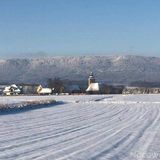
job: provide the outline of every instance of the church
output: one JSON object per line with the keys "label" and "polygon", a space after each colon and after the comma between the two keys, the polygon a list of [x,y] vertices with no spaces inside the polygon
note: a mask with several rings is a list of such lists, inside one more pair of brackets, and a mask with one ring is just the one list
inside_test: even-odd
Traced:
{"label": "church", "polygon": [[109,92],[109,88],[107,87],[108,86],[102,83],[97,83],[93,74],[93,72],[91,72],[88,79],[88,88],[86,89],[86,93],[91,94],[108,94]]}

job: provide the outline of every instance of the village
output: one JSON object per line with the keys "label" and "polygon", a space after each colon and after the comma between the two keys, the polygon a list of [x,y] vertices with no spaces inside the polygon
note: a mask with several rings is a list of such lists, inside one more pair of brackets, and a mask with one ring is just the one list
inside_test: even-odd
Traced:
{"label": "village", "polygon": [[0,94],[3,95],[9,96],[14,95],[57,95],[62,94],[60,95],[88,94],[156,94],[160,93],[160,88],[156,87],[130,87],[122,85],[107,85],[106,83],[98,82],[97,81],[92,71],[89,75],[88,79],[89,80],[84,83],[76,81],[63,81],[58,78],[52,79],[54,80],[50,79],[49,78],[47,87],[44,87],[40,84],[18,84],[4,85],[0,85]]}
{"label": "village", "polygon": [[96,82],[95,76],[94,76],[93,72],[91,72],[88,78],[88,82],[87,83],[87,79],[85,83],[74,81],[69,82],[60,80],[59,78],[51,79],[48,80],[48,84],[47,87],[44,87],[40,84],[18,84],[4,85],[0,85],[0,91],[1,95],[5,95],[9,96],[14,95],[49,95],[53,94],[57,95],[61,94],[65,95],[76,94],[121,94],[123,89],[123,86],[110,86],[104,83],[102,83]]}

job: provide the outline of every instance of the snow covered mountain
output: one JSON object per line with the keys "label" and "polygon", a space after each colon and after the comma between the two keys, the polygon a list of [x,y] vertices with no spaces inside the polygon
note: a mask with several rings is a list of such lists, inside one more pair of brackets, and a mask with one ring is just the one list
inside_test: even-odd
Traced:
{"label": "snow covered mountain", "polygon": [[40,83],[45,81],[49,78],[61,77],[61,79],[80,80],[87,80],[89,74],[92,70],[95,75],[97,80],[115,83],[129,83],[135,81],[143,81],[156,82],[160,82],[160,58],[152,57],[130,56],[79,56],[81,57],[75,56],[56,56],[54,57],[26,59],[5,59],[7,60],[1,59],[0,62],[0,83],[23,83],[21,82],[28,83]]}

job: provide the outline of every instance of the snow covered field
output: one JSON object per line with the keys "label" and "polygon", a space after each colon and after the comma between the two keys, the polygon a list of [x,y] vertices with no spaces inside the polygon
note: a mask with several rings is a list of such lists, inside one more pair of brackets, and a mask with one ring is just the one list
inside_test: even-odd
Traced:
{"label": "snow covered field", "polygon": [[[26,160],[31,160],[29,159],[40,160],[85,160],[90,159],[95,160],[99,159],[106,160],[143,160],[141,159],[150,160],[160,160],[160,95],[97,95],[91,96],[87,96],[44,96],[43,98],[45,99],[53,97],[58,101],[64,102],[59,105],[55,105],[52,107],[42,108],[35,110],[30,110],[26,112],[21,112],[16,114],[0,115],[0,160]],[[8,97],[8,102],[11,103],[24,100],[24,97],[17,97],[14,101],[14,97]],[[0,103],[6,103],[6,100],[0,98]],[[34,97],[40,99],[43,97]]]}

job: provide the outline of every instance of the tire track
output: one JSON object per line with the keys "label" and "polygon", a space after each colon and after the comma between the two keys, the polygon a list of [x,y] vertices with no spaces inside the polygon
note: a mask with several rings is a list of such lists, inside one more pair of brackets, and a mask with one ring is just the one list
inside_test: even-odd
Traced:
{"label": "tire track", "polygon": [[58,108],[48,108],[36,110],[15,115],[8,115],[0,117],[0,118],[3,130],[0,130],[0,159],[18,159],[16,160],[25,159],[38,159],[36,160],[45,159],[72,159],[74,160],[80,157],[79,159],[123,159],[135,159],[131,157],[130,153],[139,150],[144,153],[146,153],[156,136],[158,132],[160,120],[160,108],[159,104],[147,102],[148,103],[131,103],[130,101],[123,103],[106,103],[106,96],[80,97],[80,101],[77,96],[75,101],[73,95],[68,102]]}

